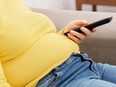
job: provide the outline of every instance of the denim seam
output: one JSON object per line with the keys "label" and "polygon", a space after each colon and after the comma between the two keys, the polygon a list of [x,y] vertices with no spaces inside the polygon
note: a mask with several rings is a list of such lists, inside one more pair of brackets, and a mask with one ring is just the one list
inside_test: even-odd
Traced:
{"label": "denim seam", "polygon": [[55,79],[48,87],[56,87],[57,83],[58,85],[59,79],[60,79],[62,75],[58,72],[54,74],[58,75],[57,76]]}
{"label": "denim seam", "polygon": [[106,68],[105,68],[102,74],[101,78],[103,79],[105,71],[106,71]]}
{"label": "denim seam", "polygon": [[41,81],[38,81],[38,82],[37,86],[42,84],[46,82],[47,80],[51,78],[52,75],[51,75],[45,79]]}
{"label": "denim seam", "polygon": [[40,85],[44,83],[53,76],[54,72],[53,70],[44,77],[46,78],[42,77],[44,78],[38,81],[38,85]]}

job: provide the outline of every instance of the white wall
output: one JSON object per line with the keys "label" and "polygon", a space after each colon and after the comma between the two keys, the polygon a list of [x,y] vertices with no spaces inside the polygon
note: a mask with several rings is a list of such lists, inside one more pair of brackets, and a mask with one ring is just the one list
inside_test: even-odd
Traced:
{"label": "white wall", "polygon": [[[47,9],[45,8],[50,9],[55,9],[70,10],[75,10],[76,9],[75,6],[75,0],[24,0],[27,4],[28,5],[31,7],[43,8]],[[112,6],[97,6],[97,11],[112,12],[116,12],[116,6],[112,7],[114,6],[110,7]],[[83,5],[82,7],[83,11],[91,11],[91,5]]]}
{"label": "white wall", "polygon": [[[76,8],[74,7],[76,6],[72,6],[74,5],[74,0],[24,0],[29,6],[33,7],[44,8],[57,9],[74,9],[72,7]],[[30,4],[30,2],[31,2],[31,3]],[[69,3],[70,3],[70,4],[69,5]]]}

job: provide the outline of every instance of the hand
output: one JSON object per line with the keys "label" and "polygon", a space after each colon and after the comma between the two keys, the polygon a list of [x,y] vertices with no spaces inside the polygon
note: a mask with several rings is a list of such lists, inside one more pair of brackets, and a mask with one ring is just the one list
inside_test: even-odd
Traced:
{"label": "hand", "polygon": [[85,38],[85,37],[90,35],[94,32],[97,30],[95,29],[94,28],[92,32],[86,28],[85,27],[81,27],[81,31],[85,34],[79,33],[73,30],[74,28],[82,26],[85,26],[89,24],[87,21],[83,20],[75,20],[77,21],[73,21],[71,22],[67,25],[65,30],[63,31],[65,32],[70,31],[70,33],[68,33],[68,38],[69,38],[78,44],[80,44]]}

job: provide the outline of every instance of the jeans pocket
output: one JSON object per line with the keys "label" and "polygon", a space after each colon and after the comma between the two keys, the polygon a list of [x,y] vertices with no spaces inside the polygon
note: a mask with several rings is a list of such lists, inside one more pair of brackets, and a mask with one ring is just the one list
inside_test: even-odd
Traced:
{"label": "jeans pocket", "polygon": [[55,73],[50,76],[44,77],[44,80],[41,81],[41,79],[36,86],[37,87],[56,87],[56,86],[58,83],[61,76],[61,73],[59,72],[57,72]]}

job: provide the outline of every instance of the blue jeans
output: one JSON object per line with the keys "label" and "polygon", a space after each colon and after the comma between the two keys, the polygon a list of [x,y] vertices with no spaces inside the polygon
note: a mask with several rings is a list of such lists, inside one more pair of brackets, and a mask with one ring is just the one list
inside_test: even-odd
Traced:
{"label": "blue jeans", "polygon": [[37,85],[35,86],[38,87],[116,87],[116,66],[111,65],[107,64],[96,63],[91,59],[89,58],[87,54],[72,54],[65,62],[57,67],[55,67],[52,71],[39,81]]}

